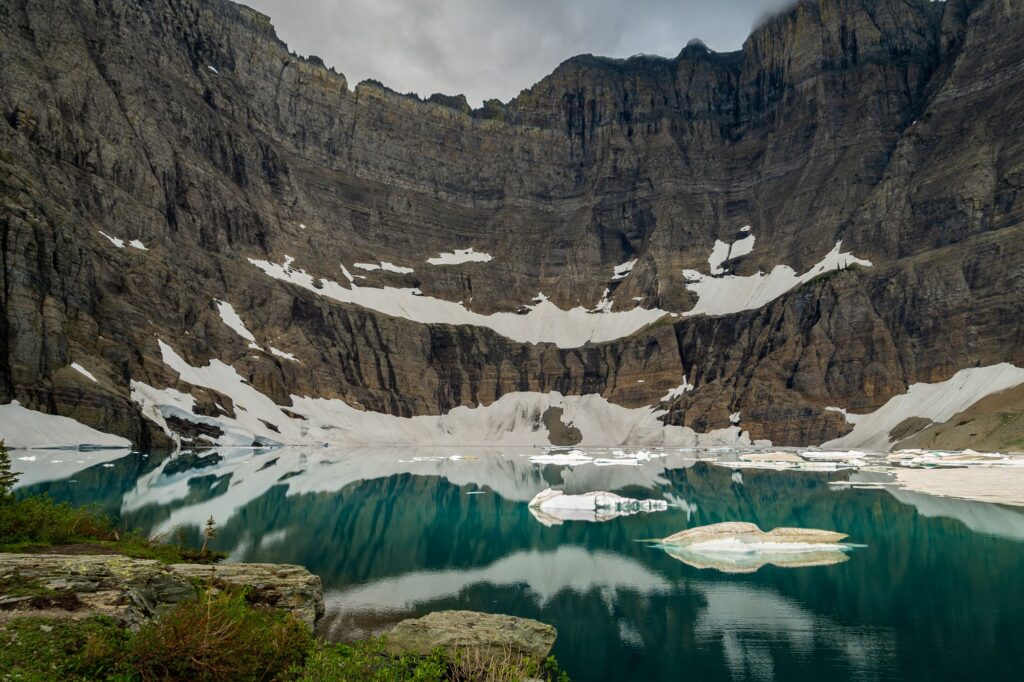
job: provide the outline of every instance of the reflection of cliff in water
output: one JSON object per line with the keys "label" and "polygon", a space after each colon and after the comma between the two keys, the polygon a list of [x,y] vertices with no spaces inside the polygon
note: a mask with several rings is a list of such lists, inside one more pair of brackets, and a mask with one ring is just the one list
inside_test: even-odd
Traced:
{"label": "reflection of cliff in water", "polygon": [[[827,484],[849,474],[745,470],[739,478],[727,468],[669,458],[641,467],[537,467],[517,454],[460,461],[412,458],[406,451],[381,452],[369,457],[333,451],[284,449],[264,452],[222,450],[220,459],[182,461],[167,474],[164,462],[132,456],[75,473],[75,482],[56,481],[28,488],[78,502],[99,501],[106,510],[120,511],[127,525],[168,529],[180,524],[196,527],[212,513],[222,528],[216,543],[238,560],[304,564],[323,578],[330,608],[322,630],[339,638],[374,631],[397,619],[441,608],[470,608],[536,617],[560,628],[556,653],[581,678],[661,679],[665,670],[683,669],[693,678],[740,677],[880,677],[887,670],[939,671],[952,677],[998,677],[1024,613],[1024,597],[1015,585],[1024,572],[1023,511],[897,491],[841,489]],[[842,564],[797,570],[767,566],[750,575],[733,576],[687,566],[637,540],[662,537],[685,528],[731,520],[751,521],[764,528],[795,526],[840,530],[864,546]],[[526,503],[537,491],[552,485],[574,492],[602,489],[630,497],[664,499],[674,504],[668,511],[620,518],[604,523],[567,523],[546,528],[531,517]]]}

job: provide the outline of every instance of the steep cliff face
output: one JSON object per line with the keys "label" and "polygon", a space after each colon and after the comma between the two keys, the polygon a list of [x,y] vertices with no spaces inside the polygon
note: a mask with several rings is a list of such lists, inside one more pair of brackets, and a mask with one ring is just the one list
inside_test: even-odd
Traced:
{"label": "steep cliff face", "polygon": [[[857,413],[877,409],[915,383],[944,381],[963,369],[1006,362],[1024,366],[1024,119],[1018,93],[1024,90],[1024,7],[999,0],[826,0],[803,2],[757,29],[738,53],[718,54],[690,44],[675,59],[574,57],[509,103],[470,112],[461,98],[416,99],[368,82],[351,88],[341,74],[287,52],[264,15],[222,0],[58,2],[14,1],[0,6],[0,174],[3,298],[0,325],[0,401],[67,416],[147,446],[167,441],[163,428],[219,439],[226,419],[256,418],[242,391],[249,386],[309,424],[326,418],[300,412],[297,397],[332,399],[361,410],[406,417],[488,405],[511,393],[595,394],[622,408],[658,407],[665,422],[705,432],[728,427],[737,411],[751,437],[798,445],[826,441],[850,429],[834,405]],[[224,363],[216,380],[191,375],[214,360]]]}

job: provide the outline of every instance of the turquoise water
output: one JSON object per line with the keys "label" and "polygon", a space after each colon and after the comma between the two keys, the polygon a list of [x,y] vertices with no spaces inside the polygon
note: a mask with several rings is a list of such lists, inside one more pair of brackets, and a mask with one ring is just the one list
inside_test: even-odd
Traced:
{"label": "turquoise water", "polygon": [[[556,655],[575,680],[720,680],[865,679],[978,680],[1019,679],[1021,645],[1024,641],[1024,509],[926,496],[897,489],[853,490],[832,485],[851,474],[749,470],[740,473],[677,455],[638,466],[560,466],[531,464],[518,450],[462,452],[476,459],[439,459],[449,453],[379,449],[353,451],[283,449],[261,451],[224,449],[211,457],[35,453],[38,461],[15,460],[26,473],[23,492],[43,492],[78,503],[94,502],[132,526],[163,533],[183,525],[193,533],[212,514],[222,530],[216,541],[234,560],[304,564],[324,580],[328,613],[319,626],[323,635],[342,640],[377,633],[398,620],[440,609],[473,609],[531,617],[557,626]],[[766,566],[752,573],[734,574],[686,565],[642,540],[720,521],[752,521],[767,529],[783,525],[840,530],[859,546],[839,564],[801,568]],[[548,485],[576,492],[607,490],[631,497],[668,500],[669,510],[594,522],[573,521],[547,527],[529,512],[526,501]],[[80,470],[62,479],[54,474],[71,464]]]}

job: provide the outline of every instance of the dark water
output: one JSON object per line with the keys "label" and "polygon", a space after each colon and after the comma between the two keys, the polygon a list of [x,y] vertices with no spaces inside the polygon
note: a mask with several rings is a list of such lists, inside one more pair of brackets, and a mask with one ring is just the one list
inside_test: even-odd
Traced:
{"label": "dark water", "polygon": [[[42,492],[78,503],[95,502],[133,527],[165,532],[183,524],[193,532],[211,514],[222,528],[217,543],[233,560],[302,563],[323,578],[328,607],[321,634],[339,639],[365,636],[403,618],[454,607],[532,617],[558,627],[555,655],[576,680],[980,680],[1019,679],[1024,648],[1024,512],[1013,508],[930,497],[898,490],[849,490],[827,485],[850,474],[744,471],[739,477],[726,468],[668,458],[641,467],[535,466],[514,451],[481,454],[471,461],[415,461],[401,449],[349,452],[285,449],[263,452],[221,451],[219,461],[127,455],[56,480],[44,461],[20,464],[29,470],[22,492]],[[638,540],[664,536],[692,526],[731,520],[753,521],[766,529],[783,525],[841,530],[859,545],[842,564],[806,568],[765,567],[746,575],[691,567]],[[546,527],[531,515],[525,502],[549,484],[575,492],[604,489],[633,497],[667,499],[675,505],[670,511]]]}

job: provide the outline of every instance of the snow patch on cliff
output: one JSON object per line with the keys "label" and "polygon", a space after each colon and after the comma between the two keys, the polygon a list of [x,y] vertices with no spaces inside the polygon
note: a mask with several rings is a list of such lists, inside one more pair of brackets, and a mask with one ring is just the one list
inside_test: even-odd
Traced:
{"label": "snow patch on cliff", "polygon": [[95,376],[91,372],[86,369],[80,364],[76,362],[72,362],[70,366],[81,374],[89,379],[95,383],[99,383]]}
{"label": "snow patch on cliff", "polygon": [[[685,286],[698,295],[698,301],[692,309],[684,313],[683,316],[710,315],[724,315],[762,307],[794,288],[828,271],[844,269],[852,265],[871,266],[871,262],[841,251],[842,242],[838,241],[833,249],[805,273],[799,274],[787,265],[776,265],[769,274],[759,273],[748,276],[729,275],[718,277],[704,275],[694,270],[683,270],[683,276],[691,282]],[[712,263],[712,274],[722,270]],[[754,239],[752,235],[740,242]],[[717,255],[713,251],[712,262]]]}
{"label": "snow patch on cliff", "polygon": [[456,265],[471,262],[489,262],[494,259],[489,253],[475,251],[473,247],[466,249],[457,249],[452,252],[441,252],[438,256],[426,259],[428,263],[435,266],[448,265]]}
{"label": "snow patch on cliff", "polygon": [[923,418],[942,424],[987,396],[1024,383],[1024,368],[1019,368],[1009,363],[1001,363],[996,365],[963,369],[946,381],[935,383],[917,383],[910,386],[905,394],[893,397],[877,410],[864,414],[853,414],[842,408],[830,407],[826,409],[843,414],[848,423],[854,424],[854,429],[846,435],[822,444],[826,448],[859,448],[873,450],[888,450],[892,445],[888,434],[898,425],[909,418]]}
{"label": "snow patch on cliff", "polygon": [[[541,294],[522,313],[502,312],[483,314],[469,310],[462,303],[426,296],[417,288],[361,287],[347,270],[342,270],[349,282],[348,288],[330,280],[316,278],[292,265],[292,257],[285,257],[283,264],[250,258],[249,262],[269,276],[343,303],[353,304],[385,314],[425,324],[447,324],[486,327],[512,340],[527,343],[552,343],[563,348],[574,348],[590,343],[600,343],[630,336],[669,313],[663,310],[638,307],[622,311],[612,311],[610,291],[606,291],[594,310],[578,306],[564,311]],[[778,265],[768,274],[760,273],[750,276],[709,276],[694,270],[684,270],[683,275],[690,282],[685,286],[698,295],[697,304],[682,316],[724,315],[761,307],[800,284],[828,271],[844,268],[854,264],[870,266],[871,262],[841,251],[841,241],[807,272],[798,275],[790,266]],[[712,262],[712,271],[719,269],[724,258],[749,253],[755,238],[750,235],[722,248],[709,262],[724,254],[722,262]],[[355,264],[362,268],[373,264]]]}
{"label": "snow patch on cliff", "polygon": [[749,233],[749,225],[742,230],[748,234],[732,243],[727,243],[720,240],[716,240],[708,260],[711,275],[723,275],[726,271],[722,266],[725,261],[749,254],[753,249],[755,241],[755,236]]}
{"label": "snow patch on cliff", "polygon": [[247,328],[231,304],[220,300],[215,300],[219,314],[224,324],[231,329],[242,338],[256,345],[256,340],[253,334]]}
{"label": "snow patch on cliff", "polygon": [[315,278],[304,271],[293,267],[289,258],[280,264],[254,259],[248,261],[269,276],[343,303],[355,304],[385,314],[425,324],[462,324],[489,328],[512,340],[528,343],[552,343],[564,348],[578,347],[590,342],[598,343],[628,336],[665,315],[664,310],[637,308],[619,312],[594,312],[580,306],[565,311],[540,294],[531,305],[525,307],[526,313],[499,312],[486,315],[468,310],[463,304],[423,295],[418,289],[387,287],[360,287],[353,280],[348,288],[330,280]]}
{"label": "snow patch on cliff", "polygon": [[379,270],[401,274],[410,274],[414,272],[414,269],[401,266],[397,266],[390,262],[386,261],[382,261],[378,264],[372,263],[353,263],[354,267],[368,271],[374,271]]}
{"label": "snow patch on cliff", "polygon": [[683,383],[676,387],[669,389],[667,393],[661,398],[659,402],[669,402],[682,396],[684,392],[693,391],[694,385],[688,383],[688,379],[684,375]]}
{"label": "snow patch on cliff", "polygon": [[613,272],[612,281],[616,281],[624,279],[631,273],[637,262],[635,258],[631,260],[614,267]]}
{"label": "snow patch on cliff", "polygon": [[68,448],[72,449],[111,448],[127,448],[132,445],[128,439],[96,430],[83,424],[72,418],[49,414],[25,408],[16,400],[8,404],[0,405],[0,440],[5,441],[5,446],[12,449],[29,448]]}
{"label": "snow patch on cliff", "polygon": [[117,248],[122,249],[124,248],[125,244],[123,240],[109,235],[102,231],[99,231],[99,234],[106,238],[112,244]]}

